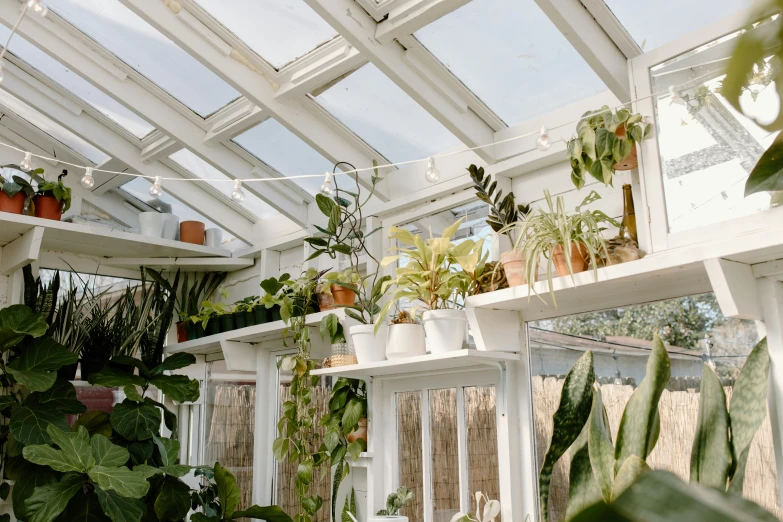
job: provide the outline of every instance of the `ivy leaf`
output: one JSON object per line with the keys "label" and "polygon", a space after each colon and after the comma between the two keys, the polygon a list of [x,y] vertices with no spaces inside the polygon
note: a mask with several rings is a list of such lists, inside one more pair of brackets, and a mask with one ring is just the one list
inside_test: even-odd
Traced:
{"label": "ivy leaf", "polygon": [[62,380],[56,380],[55,384],[50,388],[43,392],[32,392],[25,400],[25,404],[38,404],[50,406],[59,410],[63,413],[70,414],[79,414],[87,412],[87,408],[78,398],[74,385],[68,381]]}
{"label": "ivy leaf", "polygon": [[125,399],[121,404],[115,405],[112,413],[110,417],[113,429],[120,435],[130,441],[142,441],[150,439],[157,434],[160,428],[161,420],[161,412],[154,406],[147,403],[136,403]]}
{"label": "ivy leaf", "polygon": [[352,457],[353,461],[357,461],[364,450],[364,439],[358,439],[348,445],[348,451]]}
{"label": "ivy leaf", "polygon": [[153,368],[150,373],[152,375],[158,375],[166,371],[171,371],[183,368],[192,365],[196,363],[196,358],[193,354],[185,353],[176,353],[176,354],[169,356],[158,365]]}
{"label": "ivy leaf", "polygon": [[107,387],[124,387],[130,385],[143,387],[147,384],[147,380],[140,376],[134,375],[115,368],[106,368],[98,372],[90,375],[87,381],[91,384]]}
{"label": "ivy leaf", "polygon": [[116,467],[94,466],[89,470],[88,475],[92,481],[98,485],[102,490],[114,490],[121,496],[129,498],[142,498],[148,491],[150,486],[143,474],[133,471],[125,467]]}
{"label": "ivy leaf", "polygon": [[313,466],[314,466],[313,462],[309,460],[306,460],[298,464],[296,478],[297,482],[301,482],[303,484],[310,484],[312,480]]}
{"label": "ivy leaf", "polygon": [[26,445],[45,444],[49,444],[53,441],[46,430],[49,425],[53,425],[58,428],[64,431],[69,429],[64,413],[48,405],[37,405],[24,406],[14,409],[11,415],[10,426],[10,431],[14,438],[19,442]]}
{"label": "ivy leaf", "polygon": [[340,434],[339,430],[335,427],[331,427],[326,430],[324,437],[324,443],[328,451],[332,452],[336,446],[340,443]]}
{"label": "ivy leaf", "polygon": [[173,400],[180,403],[197,401],[200,394],[198,381],[183,375],[159,375],[154,377],[150,381],[151,384],[159,389],[167,396]]}
{"label": "ivy leaf", "polygon": [[214,479],[217,485],[219,496],[221,500],[221,511],[224,518],[229,519],[234,518],[234,513],[241,500],[241,494],[235,478],[229,470],[216,462],[214,468]]}
{"label": "ivy leaf", "polygon": [[63,366],[75,363],[78,359],[78,355],[72,352],[52,339],[48,337],[36,339],[30,347],[22,351],[20,357],[11,362],[6,368],[14,377],[20,383],[34,391],[44,392],[55,383],[56,377],[55,371]]}
{"label": "ivy leaf", "polygon": [[191,506],[190,487],[178,479],[171,477],[166,477],[161,484],[159,492],[154,504],[154,510],[157,517],[163,521],[178,521],[183,519],[187,514]]}
{"label": "ivy leaf", "polygon": [[83,487],[84,481],[80,474],[72,473],[67,473],[60,481],[37,487],[29,498],[25,500],[25,507],[28,517],[26,522],[51,522],[60,515],[65,508],[72,497]]}
{"label": "ivy leaf", "polygon": [[39,337],[45,334],[48,328],[45,318],[42,313],[34,313],[30,308],[25,305],[18,304],[10,306],[0,310],[0,351],[4,351],[18,344],[26,336]]}
{"label": "ivy leaf", "polygon": [[115,467],[124,466],[130,458],[129,452],[125,448],[111,443],[109,439],[102,435],[96,434],[90,439],[91,452],[95,462],[95,465],[109,467]]}
{"label": "ivy leaf", "polygon": [[142,500],[134,499],[124,498],[114,491],[105,491],[97,488],[96,493],[101,507],[106,515],[114,522],[141,522],[146,512],[146,507]]}

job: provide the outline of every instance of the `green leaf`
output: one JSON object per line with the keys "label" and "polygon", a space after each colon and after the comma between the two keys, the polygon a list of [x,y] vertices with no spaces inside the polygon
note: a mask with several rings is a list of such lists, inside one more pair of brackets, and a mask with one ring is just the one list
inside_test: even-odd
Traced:
{"label": "green leaf", "polygon": [[151,375],[156,375],[160,374],[164,371],[172,371],[187,367],[196,363],[196,358],[193,354],[185,353],[178,353],[168,356],[158,365],[151,370]]}
{"label": "green leaf", "polygon": [[316,194],[316,203],[320,211],[327,217],[331,216],[332,209],[336,206],[336,203],[330,198],[323,195],[319,193],[320,194]]}
{"label": "green leaf", "polygon": [[133,467],[132,470],[143,475],[145,479],[149,479],[149,478],[159,474],[163,474],[164,473],[162,469],[149,465],[144,464],[140,464]]}
{"label": "green leaf", "polygon": [[747,180],[746,180],[744,196],[746,197],[752,194],[760,192],[783,190],[783,140],[776,140],[772,144],[762,155],[754,167]]}
{"label": "green leaf", "polygon": [[159,432],[161,421],[161,414],[159,409],[154,406],[145,402],[141,404],[126,400],[123,403],[115,405],[112,413],[110,417],[113,430],[129,441],[142,441],[150,439]]}
{"label": "green leaf", "polygon": [[[139,369],[140,373],[145,376],[150,376],[150,371],[144,362],[139,359],[132,357],[124,355],[118,355],[111,358],[111,362],[127,366],[131,366]],[[182,355],[190,355],[188,354],[179,354]]]}
{"label": "green leaf", "polygon": [[72,352],[49,337],[36,339],[29,348],[24,349],[19,357],[15,359],[7,366],[7,370],[12,374],[17,381],[34,391],[43,392],[50,388],[56,380],[56,370],[63,366],[75,363],[78,359],[78,355]]}
{"label": "green leaf", "polygon": [[143,387],[147,384],[147,380],[143,377],[131,374],[116,368],[106,368],[87,377],[90,384],[108,387],[124,387],[130,385]]}
{"label": "green leaf", "polygon": [[335,205],[331,210],[327,227],[327,229],[331,235],[336,233],[338,224],[339,224],[341,211],[339,206]]}
{"label": "green leaf", "polygon": [[147,404],[159,407],[163,413],[164,423],[167,428],[172,432],[177,432],[177,416],[161,403],[153,400],[148,397],[144,399],[144,403]]}
{"label": "green leaf", "polygon": [[348,433],[353,432],[364,412],[364,408],[362,402],[357,398],[355,397],[350,399],[345,406],[343,415],[341,421],[343,428],[343,432],[347,434]]}
{"label": "green leaf", "polygon": [[690,481],[725,491],[732,460],[731,447],[729,437],[729,417],[724,390],[721,383],[710,366],[705,363],[703,367],[699,396],[700,400],[696,431],[692,447],[690,466]]}
{"label": "green leaf", "polygon": [[591,467],[588,444],[588,434],[589,424],[586,424],[580,435],[571,447],[571,465],[569,473],[569,491],[566,512],[566,521],[590,505],[602,499],[602,493]]}
{"label": "green leaf", "polygon": [[336,446],[340,443],[340,430],[336,427],[330,427],[325,431],[324,436],[324,443],[328,451],[333,451]]}
{"label": "green leaf", "polygon": [[100,434],[110,438],[113,432],[110,421],[110,415],[101,411],[92,411],[79,415],[79,416],[74,424],[71,428],[71,431],[76,431],[80,426],[84,426],[90,435]]}
{"label": "green leaf", "polygon": [[191,466],[183,465],[177,463],[180,450],[180,442],[167,438],[160,438],[156,436],[152,439],[159,452],[161,460],[161,469],[168,475],[175,477],[182,477],[191,471]]}
{"label": "green leaf", "polygon": [[25,500],[25,509],[28,516],[27,522],[51,522],[55,520],[66,507],[71,498],[83,487],[84,481],[80,474],[72,473],[67,473],[60,481],[37,487],[29,498]]}
{"label": "green leaf", "polygon": [[293,522],[292,519],[277,505],[261,507],[255,505],[244,511],[236,511],[230,519],[249,518],[270,522]]}
{"label": "green leaf", "polygon": [[297,482],[301,482],[303,484],[310,484],[312,480],[313,471],[314,463],[310,460],[307,460],[300,462],[297,468],[296,478]]}
{"label": "green leaf", "polygon": [[553,418],[553,435],[539,477],[539,489],[542,520],[546,522],[548,518],[548,503],[551,478],[554,467],[559,459],[578,437],[589,417],[592,405],[593,385],[595,378],[593,362],[593,352],[588,350],[578,359],[567,375],[562,390],[559,406]]}
{"label": "green leaf", "polygon": [[127,385],[123,387],[123,391],[127,399],[137,402],[143,402],[143,397],[136,386],[132,385]]}
{"label": "green leaf", "polygon": [[109,467],[118,467],[126,465],[130,457],[129,452],[124,448],[114,444],[106,437],[97,433],[91,438],[90,443],[91,450],[95,465]]}
{"label": "green leaf", "polygon": [[[241,500],[241,494],[235,478],[229,470],[218,463],[215,463],[214,470],[214,479],[218,489],[219,497],[221,500],[221,512],[224,518],[229,519],[233,518],[234,513]],[[259,518],[252,515],[248,515],[254,518]]]}
{"label": "green leaf", "polygon": [[346,495],[346,499],[344,505],[341,520],[341,522],[353,522],[353,521],[348,513],[352,514],[355,516],[357,512],[356,505],[355,492],[352,487],[350,495],[350,500],[348,495]]}
{"label": "green leaf", "polygon": [[14,438],[21,443],[26,445],[45,444],[50,444],[52,440],[47,430],[48,425],[53,425],[62,430],[68,430],[69,428],[64,414],[52,406],[36,404],[36,405],[25,406],[14,409],[11,415],[10,426],[10,431]]}
{"label": "green leaf", "polygon": [[97,488],[96,493],[101,507],[106,515],[114,522],[141,522],[146,514],[146,507],[142,501],[137,499],[131,499],[120,496],[116,491],[105,491]]}
{"label": "green leaf", "polygon": [[354,461],[358,460],[361,454],[365,448],[363,442],[365,441],[362,439],[357,439],[357,440],[348,444],[348,452],[351,456]]}
{"label": "green leaf", "polygon": [[195,379],[191,379],[183,375],[160,375],[153,377],[150,381],[151,384],[161,390],[166,396],[175,401],[180,403],[197,401],[200,395],[199,386],[199,382]]}
{"label": "green leaf", "polygon": [[614,485],[611,496],[612,500],[617,498],[627,489],[641,476],[651,470],[644,460],[635,455],[630,455],[624,462],[620,468],[614,480]]}
{"label": "green leaf", "polygon": [[611,154],[613,142],[612,138],[613,134],[605,128],[599,128],[595,134],[596,158],[590,158],[594,160],[604,158]]}
{"label": "green leaf", "polygon": [[53,386],[44,392],[34,392],[29,395],[25,401],[25,404],[39,404],[49,406],[57,409],[66,414],[78,414],[86,412],[87,408],[78,398],[74,385],[67,381],[61,380],[57,380]]}
{"label": "green leaf", "polygon": [[7,307],[0,310],[0,351],[4,351],[18,344],[25,336],[40,337],[46,333],[48,326],[42,313],[34,313],[29,307],[19,304]]}
{"label": "green leaf", "polygon": [[112,519],[106,515],[97,495],[92,493],[85,494],[83,490],[79,490],[76,494],[70,501],[66,509],[55,522],[112,522]]}
{"label": "green leaf", "polygon": [[154,510],[157,517],[162,521],[178,521],[183,519],[191,508],[190,487],[178,479],[170,476],[164,479],[160,487],[160,490],[154,504]]}
{"label": "green leaf", "polygon": [[0,499],[4,501],[7,499],[10,493],[10,484],[7,482],[3,481],[0,485]]}
{"label": "green leaf", "polygon": [[[578,154],[572,154],[577,158],[581,156],[582,153],[586,154],[591,160],[596,160],[596,134],[594,130],[588,126],[584,126],[578,132],[580,147],[581,149]],[[575,149],[574,152],[578,152]]]}
{"label": "green leaf", "polygon": [[661,339],[655,333],[652,351],[647,361],[645,377],[629,399],[624,410],[619,427],[615,449],[615,470],[618,471],[627,457],[634,455],[644,459],[651,453],[658,439],[660,428],[660,419],[658,409],[658,403],[661,395],[670,378],[670,359]]}
{"label": "green leaf", "polygon": [[615,477],[614,462],[614,449],[603,403],[600,388],[595,388],[592,409],[588,427],[588,437],[589,459],[592,464],[592,469],[605,501],[610,501]]}
{"label": "green leaf", "polygon": [[121,496],[129,498],[141,498],[148,492],[150,484],[147,481],[142,473],[136,472],[131,470],[126,467],[116,467],[94,466],[89,470],[88,475],[92,481],[98,485],[102,490],[114,490]]}
{"label": "green leaf", "polygon": [[30,462],[40,465],[48,466],[57,471],[64,472],[73,471],[83,473],[96,463],[90,451],[90,440],[87,431],[82,427],[76,432],[64,432],[53,426],[49,425],[47,430],[54,443],[59,446],[59,450],[47,445],[36,445],[26,446],[23,451],[24,458]]}
{"label": "green leaf", "polygon": [[191,514],[190,518],[190,522],[221,522],[221,519],[217,515],[213,516],[208,516],[203,513],[195,513]]}
{"label": "green leaf", "polygon": [[34,489],[38,487],[54,483],[59,480],[59,474],[47,466],[41,466],[33,464],[29,462],[25,462],[19,470],[18,476],[11,495],[14,514],[18,520],[26,520],[28,519],[25,501],[32,496]]}

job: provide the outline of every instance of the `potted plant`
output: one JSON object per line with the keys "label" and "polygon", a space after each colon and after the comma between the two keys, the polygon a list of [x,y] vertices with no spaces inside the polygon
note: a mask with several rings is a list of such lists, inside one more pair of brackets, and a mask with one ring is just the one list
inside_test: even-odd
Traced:
{"label": "potted plant", "polygon": [[[495,233],[507,236],[512,246],[516,243],[516,230],[513,225],[523,219],[530,211],[530,205],[516,204],[514,193],[509,191],[501,200],[502,190],[496,190],[497,182],[492,182],[491,175],[484,173],[484,168],[472,164],[467,168],[473,181],[477,197],[489,205],[489,213],[486,221]],[[524,266],[524,259],[521,251],[513,248],[499,256],[509,286],[520,286],[528,283]]]}
{"label": "potted plant", "polygon": [[636,144],[649,136],[652,126],[643,122],[643,117],[639,114],[633,114],[629,108],[620,108],[614,112],[606,105],[599,110],[585,112],[576,127],[577,135],[568,142],[567,149],[572,171],[571,176],[572,181],[577,188],[581,189],[584,185],[588,173],[597,180],[607,185],[611,185],[613,175],[616,170],[631,170],[638,165]]}
{"label": "potted plant", "polygon": [[[35,191],[27,180],[19,176],[14,175],[9,182],[5,177],[0,176],[0,211],[16,214],[23,214],[25,206],[29,201],[28,210],[28,214],[32,214],[34,210],[32,203],[32,199],[35,195]],[[0,168],[4,169],[6,168],[20,170],[22,169],[16,165],[5,165]],[[30,174],[42,174],[44,169],[37,169]]]}
{"label": "potted plant", "polygon": [[399,515],[399,511],[409,502],[415,497],[413,493],[407,486],[400,486],[397,491],[388,495],[386,503],[386,508],[378,511],[375,517],[368,517],[368,522],[408,522],[408,517]]}
{"label": "potted plant", "polygon": [[261,297],[259,304],[264,305],[255,308],[256,324],[262,324],[282,319],[281,312],[281,307],[286,304],[290,300],[291,288],[294,283],[290,278],[290,274],[284,272],[279,278],[271,277],[260,282],[260,286],[265,291],[265,295]]}
{"label": "potted plant", "polygon": [[233,316],[228,321],[224,316],[230,316],[231,310],[229,306],[223,303],[206,300],[202,303],[198,314],[189,319],[194,323],[199,323],[204,330],[207,336],[233,330]]}
{"label": "potted plant", "polygon": [[321,292],[333,295],[333,301],[335,306],[353,306],[357,296],[357,289],[359,284],[361,284],[361,278],[359,274],[350,268],[342,272],[338,271],[328,273],[324,276]]}
{"label": "potted plant", "polygon": [[423,326],[417,323],[415,317],[405,310],[399,310],[392,320],[389,327],[388,340],[386,351],[386,355],[387,359],[392,359],[410,357],[426,354],[425,333]]}
{"label": "potted plant", "polygon": [[[500,516],[500,505],[499,501],[491,499],[480,491],[475,493],[476,508],[475,515],[459,512],[453,516],[450,522],[495,522],[496,517]],[[481,504],[482,500],[484,503],[483,510]]]}
{"label": "potted plant", "polygon": [[205,240],[205,223],[197,220],[189,220],[180,222],[180,241],[198,245],[203,245]]}
{"label": "potted plant", "polygon": [[[208,299],[227,277],[227,272],[208,272],[199,277],[194,274],[192,284],[190,284],[189,274],[186,272],[183,279],[183,283],[176,301],[176,312],[179,320],[177,324],[177,332],[178,342],[183,342],[189,339],[196,339],[198,335],[196,328],[197,322],[188,320],[199,314],[199,304]],[[187,332],[188,325],[192,325],[191,330]]]}
{"label": "potted plant", "polygon": [[234,319],[237,329],[244,328],[250,326],[254,326],[256,322],[254,310],[258,304],[259,298],[258,296],[250,296],[238,301],[234,305]]}
{"label": "potted plant", "polygon": [[67,170],[63,170],[56,181],[48,181],[42,176],[37,185],[37,190],[33,199],[35,216],[41,218],[60,221],[63,213],[70,209],[72,197],[70,188],[64,185],[62,179],[68,174]]}
{"label": "potted plant", "polygon": [[322,341],[326,342],[328,338],[331,345],[331,354],[328,360],[330,367],[342,366],[356,364],[357,360],[355,354],[348,344],[345,335],[344,328],[339,319],[335,314],[327,314],[321,321],[319,329]]}
{"label": "potted plant", "polygon": [[548,190],[544,190],[547,208],[534,209],[519,225],[520,232],[515,248],[522,251],[526,260],[526,270],[530,277],[537,271],[540,257],[547,259],[547,280],[554,303],[554,294],[552,288],[553,266],[558,276],[562,277],[587,270],[589,262],[597,270],[596,258],[599,251],[606,253],[606,245],[602,234],[608,224],[619,228],[619,223],[599,210],[582,210],[583,207],[599,199],[599,195],[594,190],[584,199],[573,214],[566,213],[563,197],[558,195],[555,205]]}

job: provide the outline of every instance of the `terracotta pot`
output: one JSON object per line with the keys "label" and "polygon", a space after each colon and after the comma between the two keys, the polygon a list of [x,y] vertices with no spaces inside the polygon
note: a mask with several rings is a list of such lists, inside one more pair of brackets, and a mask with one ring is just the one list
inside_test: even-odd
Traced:
{"label": "terracotta pot", "polygon": [[368,441],[367,418],[361,418],[358,423],[358,429],[346,435],[346,440],[350,443],[354,442],[359,439],[363,439],[366,443]]}
{"label": "terracotta pot", "polygon": [[321,311],[333,310],[335,307],[335,303],[334,298],[332,295],[324,293],[318,293],[318,304]]}
{"label": "terracotta pot", "polygon": [[176,324],[177,330],[177,342],[180,343],[188,341],[188,334],[186,328],[186,322],[181,321]]}
{"label": "terracotta pot", "polygon": [[199,245],[203,245],[205,236],[205,223],[198,221],[182,221],[180,224],[180,241]]}
{"label": "terracotta pot", "polygon": [[63,210],[63,203],[58,201],[54,196],[42,195],[38,195],[33,198],[33,202],[35,207],[35,217],[60,221]]}
{"label": "terracotta pot", "polygon": [[356,297],[356,293],[350,289],[345,287],[332,284],[331,289],[335,306],[353,306],[355,302]]}
{"label": "terracotta pot", "polygon": [[[638,160],[636,146],[634,146],[630,154],[623,161],[614,163],[613,168],[618,171],[625,171],[635,169],[638,165]],[[617,128],[615,133],[618,138],[623,140],[626,139],[626,128],[624,123]]]}
{"label": "terracotta pot", "polygon": [[[571,242],[571,257],[570,255],[571,266],[574,274],[587,270],[587,251],[584,243]],[[572,275],[570,274],[564,253],[564,249],[562,245],[556,245],[552,252],[556,271],[558,276],[562,277]]]}
{"label": "terracotta pot", "polygon": [[[504,269],[509,286],[511,287],[524,285],[528,283],[527,278],[525,259],[522,252],[513,250],[502,254],[501,253],[500,260]],[[537,278],[537,267],[536,268],[536,280]]]}
{"label": "terracotta pot", "polygon": [[10,198],[5,192],[0,192],[0,211],[16,214],[22,214],[26,200],[26,196],[24,192],[20,191]]}

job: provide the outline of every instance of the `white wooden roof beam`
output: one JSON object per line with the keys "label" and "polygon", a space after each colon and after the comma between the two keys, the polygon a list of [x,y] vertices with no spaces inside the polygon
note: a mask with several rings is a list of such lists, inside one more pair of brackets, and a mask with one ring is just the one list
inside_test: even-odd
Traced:
{"label": "white wooden roof beam", "polygon": [[629,59],[641,55],[643,51],[637,42],[630,35],[611,10],[603,0],[581,0],[582,3],[613,41],[624,55]]}
{"label": "white wooden roof beam", "polygon": [[338,37],[317,48],[280,71],[278,82],[280,86],[275,95],[277,99],[288,99],[298,96],[303,96],[317,91],[336,79],[350,72],[367,63],[367,59],[360,54],[358,50],[342,37]]}
{"label": "white wooden roof beam", "polygon": [[[195,8],[190,0],[167,4],[160,0],[120,0],[125,5],[169,38],[299,137],[332,162],[348,161],[360,168],[371,166],[373,158],[384,164],[384,158],[342,126],[335,127],[325,124],[321,119],[310,113],[296,100],[281,101],[276,99],[276,93],[279,88],[276,76],[254,64],[258,61],[232,46],[227,56],[222,46],[215,44],[216,33],[196,30],[189,21],[188,13]],[[362,176],[363,184],[369,185],[369,175]],[[386,199],[383,189],[378,194],[381,199]],[[342,132],[335,132],[335,128],[339,128]]]}
{"label": "white wooden roof beam", "polygon": [[386,44],[392,41],[412,34],[430,23],[468,3],[471,0],[412,0],[390,11],[387,18],[378,23],[374,37],[380,42]]}
{"label": "white wooden roof beam", "polygon": [[147,135],[142,141],[142,151],[141,153],[142,161],[146,163],[166,158],[183,148],[182,144],[172,137],[165,134],[160,131],[156,130]]}
{"label": "white wooden roof beam", "polygon": [[269,114],[265,112],[246,98],[242,97],[217,112],[206,121],[209,126],[204,139],[204,144],[208,146],[215,146],[219,143],[227,141],[253,127],[269,118]]}
{"label": "white wooden roof beam", "polygon": [[[438,75],[439,71],[435,70],[425,72],[418,69],[407,60],[405,48],[395,42],[382,44],[375,39],[378,24],[372,17],[356,6],[353,0],[306,0],[304,1],[350,42],[368,59],[466,145],[470,147],[491,143],[494,138],[494,129],[478,115],[470,109],[466,100],[462,103],[455,103],[454,97],[448,95],[439,87],[443,80],[434,82],[427,77]],[[494,154],[491,147],[476,152],[486,161],[490,163],[494,162]],[[440,72],[452,76],[444,67]]]}
{"label": "white wooden roof beam", "polygon": [[592,15],[579,0],[535,0],[539,6],[607,86],[617,97],[622,102],[626,102],[632,99],[626,56]]}

